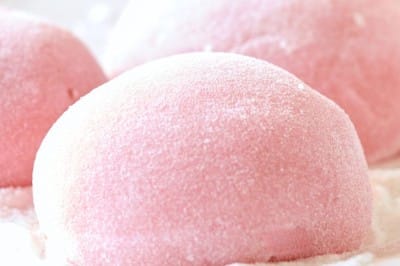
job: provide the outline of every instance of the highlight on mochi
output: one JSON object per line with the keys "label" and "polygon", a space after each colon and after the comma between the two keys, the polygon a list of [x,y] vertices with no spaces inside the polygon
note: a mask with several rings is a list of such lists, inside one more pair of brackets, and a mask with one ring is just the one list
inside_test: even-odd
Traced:
{"label": "highlight on mochi", "polygon": [[33,163],[36,152],[43,138],[50,127],[63,112],[82,95],[106,81],[106,77],[94,58],[85,46],[74,36],[69,32],[31,15],[9,10],[1,9],[0,16],[0,132],[0,187],[17,186],[26,186],[31,184]]}
{"label": "highlight on mochi", "polygon": [[368,161],[374,163],[395,156],[400,150],[400,77],[398,73],[400,69],[400,37],[397,33],[400,26],[400,6],[398,1],[388,0],[377,1],[369,0],[329,0],[325,1],[281,0],[166,0],[161,2],[157,0],[137,0],[130,3],[116,26],[107,50],[105,66],[110,74],[114,76],[134,66],[153,59],[184,52],[197,51],[227,51],[247,55],[266,60],[283,68],[294,74],[312,87],[333,100],[347,112],[355,125],[362,142]]}
{"label": "highlight on mochi", "polygon": [[238,262],[246,263],[295,259],[323,254],[351,251],[359,248],[369,229],[371,221],[371,190],[367,175],[367,167],[362,148],[352,123],[344,111],[330,100],[310,88],[296,77],[273,65],[253,58],[231,54],[195,53],[155,61],[136,68],[96,89],[81,99],[65,112],[53,126],[42,143],[35,162],[33,180],[34,202],[41,228],[47,239],[46,250],[52,265],[63,265],[67,262],[76,265],[222,265]]}

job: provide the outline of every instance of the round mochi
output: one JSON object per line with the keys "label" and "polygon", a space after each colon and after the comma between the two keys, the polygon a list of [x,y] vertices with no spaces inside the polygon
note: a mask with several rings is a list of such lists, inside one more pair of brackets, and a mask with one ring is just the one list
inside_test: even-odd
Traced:
{"label": "round mochi", "polygon": [[358,248],[369,229],[371,217],[371,195],[366,163],[358,137],[348,116],[334,103],[310,88],[291,74],[263,61],[233,54],[202,53],[176,56],[146,64],[94,90],[71,107],[54,125],[41,145],[35,163],[33,184],[35,205],[41,227],[46,236],[49,257],[56,259],[54,265],[220,265],[231,263],[292,259],[328,253],[344,252]]}
{"label": "round mochi", "polygon": [[115,75],[133,66],[158,57],[191,51],[228,51],[252,56],[266,60],[284,68],[339,104],[350,116],[360,136],[368,161],[373,163],[395,155],[400,149],[400,77],[398,73],[400,69],[400,5],[397,1],[389,0],[376,1],[372,0],[330,0],[324,1],[278,0],[171,0],[161,3],[157,0],[140,0],[131,2],[117,25],[110,41],[106,62],[109,72]]}
{"label": "round mochi", "polygon": [[35,155],[41,141],[50,127],[65,110],[82,95],[106,81],[106,77],[93,57],[83,44],[68,32],[32,16],[12,11],[0,10],[0,140],[0,186],[25,186],[31,184],[33,163]]}

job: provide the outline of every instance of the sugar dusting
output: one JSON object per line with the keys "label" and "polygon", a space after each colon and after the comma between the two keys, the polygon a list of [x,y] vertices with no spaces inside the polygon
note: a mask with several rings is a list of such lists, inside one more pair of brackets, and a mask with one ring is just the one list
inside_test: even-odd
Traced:
{"label": "sugar dusting", "polygon": [[[383,266],[400,265],[400,220],[400,167],[393,168],[378,168],[372,169],[369,171],[374,193],[374,218],[369,239],[366,244],[361,250],[357,252],[338,255],[328,255],[315,257],[291,262],[271,263],[261,263],[251,265],[253,266],[315,266],[319,265],[332,266]],[[43,239],[39,237],[39,232],[37,223],[32,204],[32,196],[30,188],[0,189],[0,190],[0,233],[2,236],[0,239],[0,250],[2,250],[2,261],[9,265],[20,265],[35,266],[46,265],[45,260],[41,258],[44,253],[43,249],[44,243]],[[229,266],[248,266],[248,264],[242,264],[236,263]]]}
{"label": "sugar dusting", "polygon": [[356,25],[360,27],[365,27],[366,25],[365,17],[360,13],[356,12],[353,14],[353,18]]}
{"label": "sugar dusting", "polygon": [[[369,238],[366,244],[357,252],[338,255],[329,255],[321,256],[290,262],[253,264],[253,266],[270,266],[274,265],[285,266],[315,266],[319,265],[330,266],[388,266],[400,265],[400,176],[400,163],[397,162],[395,167],[391,162],[391,168],[378,168],[370,169],[369,173],[373,189],[374,197],[373,222]],[[250,264],[233,264],[229,266],[247,266]]]}
{"label": "sugar dusting", "polygon": [[[303,266],[314,265],[347,266],[364,265],[376,265],[381,266],[400,265],[400,255],[396,256],[400,251],[399,241],[400,227],[395,225],[400,224],[400,168],[396,169],[374,169],[370,173],[374,189],[375,202],[374,211],[374,222],[368,247],[355,254],[333,255],[322,256],[294,262],[272,264],[256,264],[257,266],[274,265]],[[38,233],[37,223],[32,205],[30,188],[24,189],[0,189],[0,235],[0,249],[2,253],[2,265],[45,265],[41,258],[43,241],[37,237]],[[34,6],[43,10],[49,10],[53,17],[59,20],[65,18],[54,11],[59,10],[74,19],[74,24],[68,26],[73,28],[92,45],[98,54],[103,48],[99,46],[100,40],[96,33],[100,32],[98,23],[90,23],[83,28],[80,21],[75,23],[77,12],[66,12],[63,8],[59,8],[60,3],[56,1],[46,1],[58,7],[45,9],[34,0]],[[107,15],[101,6],[88,14],[95,22],[103,16]],[[355,24],[362,26],[366,21],[355,13],[354,20]],[[6,0],[4,2],[23,3],[25,8],[28,1]],[[80,11],[86,12],[81,3],[75,0],[68,3],[78,2]],[[281,43],[282,48],[287,47],[288,43]],[[125,1],[114,1],[113,6],[118,5],[115,3]],[[212,48],[212,46],[206,46],[205,50]],[[97,31],[92,31],[89,27],[95,28]],[[237,266],[244,264],[231,264]]]}
{"label": "sugar dusting", "polygon": [[0,236],[1,264],[10,266],[17,265],[35,266],[44,265],[42,258],[44,254],[43,241],[39,235],[38,230],[38,225],[33,208],[32,199],[32,191],[30,187],[25,188],[0,188]]}

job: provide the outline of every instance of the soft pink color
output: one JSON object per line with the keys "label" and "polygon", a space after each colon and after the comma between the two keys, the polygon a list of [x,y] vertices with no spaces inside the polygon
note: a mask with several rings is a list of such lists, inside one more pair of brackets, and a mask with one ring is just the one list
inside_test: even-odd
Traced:
{"label": "soft pink color", "polygon": [[269,61],[290,71],[311,86],[338,103],[350,116],[358,132],[369,162],[375,162],[395,155],[400,149],[400,56],[400,2],[391,0],[238,0],[171,0],[167,1],[149,0],[138,0],[129,5],[118,24],[110,41],[106,66],[113,75],[134,66],[152,59],[183,52],[196,51],[228,51],[252,56]]}
{"label": "soft pink color", "polygon": [[237,262],[249,262],[290,259],[334,252],[342,252],[358,248],[370,226],[371,214],[371,194],[365,159],[354,128],[347,115],[334,103],[313,90],[289,73],[263,61],[232,54],[205,54],[183,55],[153,62],[137,68],[94,90],[75,104],[56,122],[43,142],[35,162],[33,184],[35,205],[41,227],[48,239],[47,247],[55,265],[219,265]]}
{"label": "soft pink color", "polygon": [[0,187],[11,186],[25,186],[31,184],[34,157],[41,141],[52,124],[66,109],[82,95],[106,81],[104,74],[95,60],[83,44],[68,32],[32,16],[12,11],[1,10],[0,15]]}
{"label": "soft pink color", "polygon": [[[28,209],[32,207],[32,194],[31,187],[26,187],[22,188],[0,188],[0,210],[7,209],[15,209],[24,210]],[[0,212],[0,218],[2,215],[1,210]]]}

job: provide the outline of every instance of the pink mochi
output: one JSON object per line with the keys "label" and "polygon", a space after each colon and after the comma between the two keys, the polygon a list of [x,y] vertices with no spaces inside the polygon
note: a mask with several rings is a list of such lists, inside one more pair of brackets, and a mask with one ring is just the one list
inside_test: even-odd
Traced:
{"label": "pink mochi", "polygon": [[7,11],[3,9],[0,13],[0,186],[25,186],[31,184],[33,163],[35,155],[41,141],[50,127],[65,110],[82,95],[106,81],[106,77],[94,58],[83,44],[68,32],[32,16],[12,11]]}
{"label": "pink mochi", "polygon": [[129,5],[116,27],[108,48],[107,65],[110,74],[115,75],[131,67],[155,58],[190,51],[228,51],[252,56],[269,61],[290,71],[311,86],[338,103],[350,116],[360,136],[368,161],[372,163],[393,156],[400,151],[400,40],[400,2],[391,0],[328,0],[324,1],[280,0],[173,0],[166,1],[149,0],[138,0]]}
{"label": "pink mochi", "polygon": [[291,74],[263,61],[234,54],[202,53],[177,56],[143,65],[94,90],[71,107],[53,126],[41,145],[35,162],[33,179],[34,201],[41,227],[48,240],[47,252],[54,265],[181,265],[222,265],[237,262],[248,263],[292,259],[328,253],[337,253],[358,249],[369,229],[371,220],[371,190],[367,175],[367,167],[360,142],[348,116],[334,103],[310,88]]}

